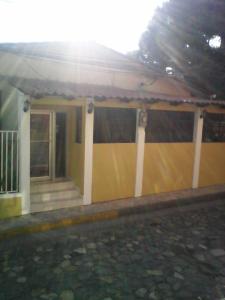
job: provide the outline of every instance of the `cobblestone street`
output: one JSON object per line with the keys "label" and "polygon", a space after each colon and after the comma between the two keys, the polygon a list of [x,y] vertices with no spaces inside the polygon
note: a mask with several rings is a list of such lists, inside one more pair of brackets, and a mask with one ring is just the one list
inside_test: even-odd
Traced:
{"label": "cobblestone street", "polygon": [[[214,208],[207,208],[192,212],[176,213],[153,218],[147,215],[132,219],[125,223],[114,224],[103,231],[93,225],[92,230],[79,231],[74,227],[46,233],[14,238],[8,241],[2,241],[0,245],[0,300],[33,300],[37,299],[84,300],[150,299],[154,300],[191,299],[201,300],[205,299],[218,300],[225,299],[225,205]],[[103,228],[105,223],[101,223]]]}

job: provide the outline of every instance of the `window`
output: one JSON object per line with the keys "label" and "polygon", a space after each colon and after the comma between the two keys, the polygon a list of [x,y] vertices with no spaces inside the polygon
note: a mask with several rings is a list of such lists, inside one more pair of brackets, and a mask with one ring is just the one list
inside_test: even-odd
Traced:
{"label": "window", "polygon": [[75,143],[82,143],[82,107],[76,107],[75,112]]}
{"label": "window", "polygon": [[94,121],[94,143],[135,143],[136,125],[136,109],[106,108],[95,108]]}
{"label": "window", "polygon": [[155,143],[166,142],[192,142],[193,138],[194,117],[194,113],[190,112],[161,111],[157,110],[148,110],[148,123],[146,129],[146,143],[151,143],[151,142]]}
{"label": "window", "polygon": [[225,142],[225,114],[206,113],[204,120],[203,135],[203,142]]}

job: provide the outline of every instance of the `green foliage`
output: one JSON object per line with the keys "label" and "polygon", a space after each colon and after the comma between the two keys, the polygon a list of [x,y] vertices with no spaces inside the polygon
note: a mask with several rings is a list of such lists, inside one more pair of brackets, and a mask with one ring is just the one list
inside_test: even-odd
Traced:
{"label": "green foliage", "polygon": [[[170,67],[170,73],[183,76],[189,84],[206,95],[216,94],[218,98],[225,98],[225,39],[225,1],[221,0],[170,0],[157,10],[147,29],[143,34],[140,41],[139,59],[151,67],[157,68],[166,73],[166,68]],[[215,36],[217,39],[217,43],[212,43]]]}

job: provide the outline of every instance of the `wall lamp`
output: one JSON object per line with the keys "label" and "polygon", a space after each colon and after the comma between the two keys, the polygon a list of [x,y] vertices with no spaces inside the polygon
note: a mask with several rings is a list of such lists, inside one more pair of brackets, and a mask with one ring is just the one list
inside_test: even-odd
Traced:
{"label": "wall lamp", "polygon": [[138,125],[141,127],[144,127],[144,129],[147,125],[147,114],[146,110],[141,110],[139,113]]}
{"label": "wall lamp", "polygon": [[30,104],[31,104],[29,100],[25,100],[23,106],[23,110],[24,112],[28,112],[30,108]]}
{"label": "wall lamp", "polygon": [[94,110],[94,103],[93,102],[89,102],[88,104],[87,111],[90,115]]}
{"label": "wall lamp", "polygon": [[204,109],[202,112],[201,110],[200,118],[203,119],[206,117],[206,113],[207,113]]}

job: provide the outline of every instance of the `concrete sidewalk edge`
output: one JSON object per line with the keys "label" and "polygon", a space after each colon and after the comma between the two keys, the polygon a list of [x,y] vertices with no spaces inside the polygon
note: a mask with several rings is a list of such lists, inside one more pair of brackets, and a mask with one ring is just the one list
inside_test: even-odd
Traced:
{"label": "concrete sidewalk edge", "polygon": [[5,240],[17,236],[27,234],[31,234],[41,232],[45,232],[50,230],[57,229],[65,227],[101,221],[111,220],[127,216],[134,214],[141,214],[151,212],[162,209],[180,207],[193,204],[202,203],[206,202],[225,197],[225,191],[210,194],[206,195],[195,195],[179,199],[172,199],[166,202],[150,203],[142,205],[140,202],[140,205],[126,208],[120,208],[113,210],[108,210],[91,214],[72,217],[67,218],[63,218],[59,220],[51,222],[45,222],[33,225],[29,225],[0,231],[0,240]]}
{"label": "concrete sidewalk edge", "polygon": [[0,232],[0,240],[8,239],[9,238],[20,235],[25,234],[29,234],[48,231],[53,229],[57,229],[74,225],[79,225],[81,224],[94,222],[107,220],[111,220],[119,217],[118,215],[118,211],[113,210],[111,211],[101,212],[90,215],[85,215],[67,218],[62,219],[57,221],[25,226],[11,229]]}
{"label": "concrete sidewalk edge", "polygon": [[[183,198],[177,198],[176,200],[172,199],[168,201],[164,202],[153,203],[153,204],[149,203],[144,205],[136,206],[137,207],[124,208],[119,211],[119,215],[120,217],[125,216],[132,214],[141,214],[151,212],[155,210],[164,209],[175,207],[182,207],[188,205],[207,202],[210,201],[214,201],[214,199],[218,199],[221,198],[225,198],[225,193],[224,191],[220,192],[222,191],[211,194],[199,195],[188,196]],[[224,203],[225,203],[225,199],[224,199]]]}

